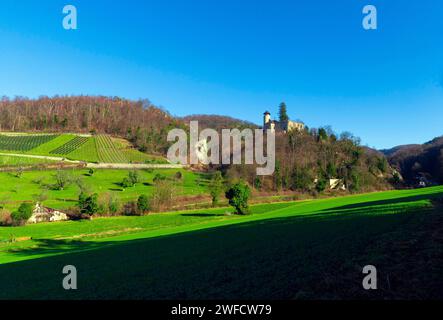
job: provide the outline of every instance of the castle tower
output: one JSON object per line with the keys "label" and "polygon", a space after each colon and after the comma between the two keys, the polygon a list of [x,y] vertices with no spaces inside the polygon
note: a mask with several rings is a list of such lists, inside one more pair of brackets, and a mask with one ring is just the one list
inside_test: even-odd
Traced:
{"label": "castle tower", "polygon": [[266,128],[269,124],[271,120],[271,116],[270,112],[266,111],[264,114],[264,124],[263,128]]}

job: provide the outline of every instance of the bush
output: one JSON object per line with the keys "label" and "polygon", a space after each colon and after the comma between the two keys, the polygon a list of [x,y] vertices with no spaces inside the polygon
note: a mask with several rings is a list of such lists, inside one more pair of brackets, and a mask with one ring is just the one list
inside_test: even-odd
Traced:
{"label": "bush", "polygon": [[18,210],[13,212],[11,215],[12,221],[14,225],[21,225],[25,224],[28,219],[32,217],[33,211],[33,205],[30,203],[22,203],[18,209]]}
{"label": "bush", "polygon": [[8,210],[4,209],[0,209],[0,226],[9,226],[13,224],[13,220],[12,219],[11,214]]}
{"label": "bush", "polygon": [[157,183],[158,182],[167,180],[167,177],[159,173],[158,173],[154,176],[153,181],[155,183]]}
{"label": "bush", "polygon": [[121,185],[123,188],[127,188],[135,186],[133,185],[128,177],[125,177],[122,182]]}
{"label": "bush", "polygon": [[254,185],[255,189],[260,190],[261,190],[262,186],[262,182],[260,178],[258,177],[257,176],[254,180]]}
{"label": "bush", "polygon": [[160,180],[155,183],[153,193],[151,197],[151,208],[157,211],[159,211],[172,208],[173,203],[173,197],[176,192],[176,189],[173,183],[167,180]]}
{"label": "bush", "polygon": [[359,174],[355,172],[351,174],[351,183],[349,187],[349,190],[353,193],[359,192],[361,188],[361,179]]}
{"label": "bush", "polygon": [[313,176],[312,176],[310,171],[306,168],[299,168],[297,167],[293,169],[291,176],[291,189],[294,190],[310,191],[312,183],[314,180]]}
{"label": "bush", "polygon": [[175,180],[180,181],[183,179],[183,175],[182,172],[179,171],[175,173],[174,178]]}
{"label": "bush", "polygon": [[115,215],[119,212],[120,208],[121,205],[117,196],[113,194],[110,194],[108,200],[108,208],[109,212],[111,215]]}
{"label": "bush", "polygon": [[55,181],[54,188],[56,190],[63,190],[72,183],[73,180],[70,174],[65,171],[61,170],[58,170],[54,177],[55,177],[56,183]]}
{"label": "bush", "polygon": [[140,195],[137,202],[137,207],[139,212],[143,214],[149,211],[150,210],[150,206],[149,199],[146,195]]}
{"label": "bush", "polygon": [[215,206],[218,204],[219,198],[223,190],[223,179],[222,175],[220,171],[216,171],[211,180],[208,186],[209,192],[211,196],[212,200],[212,205]]}
{"label": "bush", "polygon": [[123,207],[123,214],[127,216],[133,216],[138,215],[137,206],[138,205],[134,202],[127,202]]}
{"label": "bush", "polygon": [[78,204],[80,211],[81,214],[86,214],[90,216],[94,215],[95,214],[99,211],[98,196],[99,195],[95,194],[89,196],[84,193],[80,193]]}
{"label": "bush", "polygon": [[140,179],[138,171],[134,170],[128,173],[128,178],[130,182],[132,185],[133,186],[140,182]]}
{"label": "bush", "polygon": [[324,178],[320,178],[317,182],[316,187],[316,191],[320,193],[324,191],[326,189],[327,185],[327,180]]}
{"label": "bush", "polygon": [[140,179],[138,171],[134,171],[136,170],[129,172],[127,177],[124,178],[121,184],[123,188],[127,188],[135,186],[138,182],[139,184]]}
{"label": "bush", "polygon": [[249,186],[243,182],[239,182],[232,186],[226,193],[226,197],[229,201],[229,204],[235,208],[238,214],[248,214],[249,209],[248,202],[251,192]]}

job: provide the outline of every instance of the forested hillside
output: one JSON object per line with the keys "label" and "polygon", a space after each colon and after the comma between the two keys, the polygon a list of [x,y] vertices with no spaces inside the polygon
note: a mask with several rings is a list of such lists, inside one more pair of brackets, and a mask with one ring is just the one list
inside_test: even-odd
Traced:
{"label": "forested hillside", "polygon": [[79,132],[105,133],[124,137],[130,140],[142,151],[164,153],[167,148],[166,137],[170,127],[182,126],[181,121],[173,117],[167,112],[153,105],[147,100],[132,101],[115,97],[91,96],[56,96],[51,98],[47,97],[41,97],[37,99],[31,99],[20,97],[10,99],[4,96],[0,102],[0,131]]}
{"label": "forested hillside", "polygon": [[384,150],[384,153],[387,155],[392,166],[399,170],[406,182],[412,184],[416,183],[418,179],[423,178],[427,180],[431,183],[443,183],[443,137],[439,137],[422,145],[411,145],[399,146],[389,150]]}
{"label": "forested hillside", "polygon": [[231,177],[247,177],[250,183],[258,189],[271,190],[287,190],[318,193],[328,189],[329,179],[341,179],[349,192],[356,192],[391,189],[390,183],[392,176],[392,171],[387,162],[385,156],[381,153],[360,145],[360,140],[349,133],[344,133],[339,136],[327,128],[307,130],[300,132],[294,131],[288,134],[280,134],[276,136],[276,169],[273,177],[256,177],[254,167],[237,165],[226,169],[227,175]]}

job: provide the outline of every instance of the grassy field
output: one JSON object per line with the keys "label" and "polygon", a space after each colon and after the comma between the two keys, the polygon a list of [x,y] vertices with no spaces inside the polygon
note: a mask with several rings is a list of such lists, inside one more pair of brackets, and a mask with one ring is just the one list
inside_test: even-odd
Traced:
{"label": "grassy field", "polygon": [[[89,188],[92,192],[96,192],[100,194],[109,193],[113,193],[123,201],[135,200],[141,194],[151,194],[153,187],[153,178],[159,173],[168,177],[173,177],[177,171],[182,172],[182,181],[177,182],[177,191],[178,195],[196,195],[206,192],[205,180],[205,176],[197,173],[179,169],[140,170],[140,183],[133,187],[127,188],[123,188],[119,185],[128,174],[128,170],[96,170],[94,174],[90,176],[87,169],[72,169],[66,171],[74,178],[80,178]],[[54,184],[56,171],[52,170],[44,171],[39,171],[26,171],[22,173],[21,177],[17,177],[14,172],[0,172],[0,204],[7,209],[14,210],[18,207],[21,202],[33,200],[40,194],[45,193],[48,198],[44,203],[47,206],[58,209],[64,209],[75,205],[79,194],[79,189],[76,184],[72,184],[63,190],[52,190],[50,185]]]}
{"label": "grassy field", "polygon": [[[58,157],[68,159],[96,163],[167,163],[167,161],[161,157],[149,155],[141,152],[136,149],[126,140],[112,137],[107,135],[100,135],[94,136],[70,134],[62,134],[58,135],[52,134],[24,134],[26,133],[4,134],[0,134],[0,152],[5,153]],[[5,158],[1,166],[12,166],[16,165],[14,160],[9,163]],[[31,164],[46,163],[45,160],[34,160]]]}
{"label": "grassy field", "polygon": [[[0,298],[41,299],[131,299],[261,299],[416,298],[443,297],[442,247],[443,223],[440,201],[443,194],[443,186],[426,189],[384,192],[318,200],[259,205],[252,207],[252,215],[244,216],[225,215],[230,209],[219,209],[168,213],[142,217],[118,217],[79,222],[66,222],[11,228],[0,228],[0,282],[2,287]],[[368,264],[376,265],[379,272],[379,290],[370,292],[361,289],[362,267]],[[79,291],[64,291],[61,286],[63,265],[76,265],[78,271]]]}
{"label": "grassy field", "polygon": [[56,161],[44,159],[39,159],[27,158],[12,156],[0,155],[0,167],[19,167],[32,166],[42,164],[53,164],[58,162]]}

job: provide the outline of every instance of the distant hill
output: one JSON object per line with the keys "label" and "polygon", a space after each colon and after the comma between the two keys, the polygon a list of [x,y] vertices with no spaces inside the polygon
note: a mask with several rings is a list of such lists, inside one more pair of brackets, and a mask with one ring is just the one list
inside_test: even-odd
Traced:
{"label": "distant hill", "polygon": [[391,165],[400,171],[402,175],[407,181],[411,183],[417,180],[418,177],[424,177],[432,182],[439,183],[443,183],[443,136],[434,139],[422,145],[418,144],[405,145],[394,147],[394,148],[382,151],[388,158]]}
{"label": "distant hill", "polygon": [[222,129],[231,129],[235,128],[240,129],[248,128],[253,129],[260,128],[256,124],[246,121],[234,118],[228,116],[212,115],[208,115],[199,114],[195,115],[191,115],[181,118],[187,125],[191,121],[198,121],[200,129],[211,128],[219,131]]}

